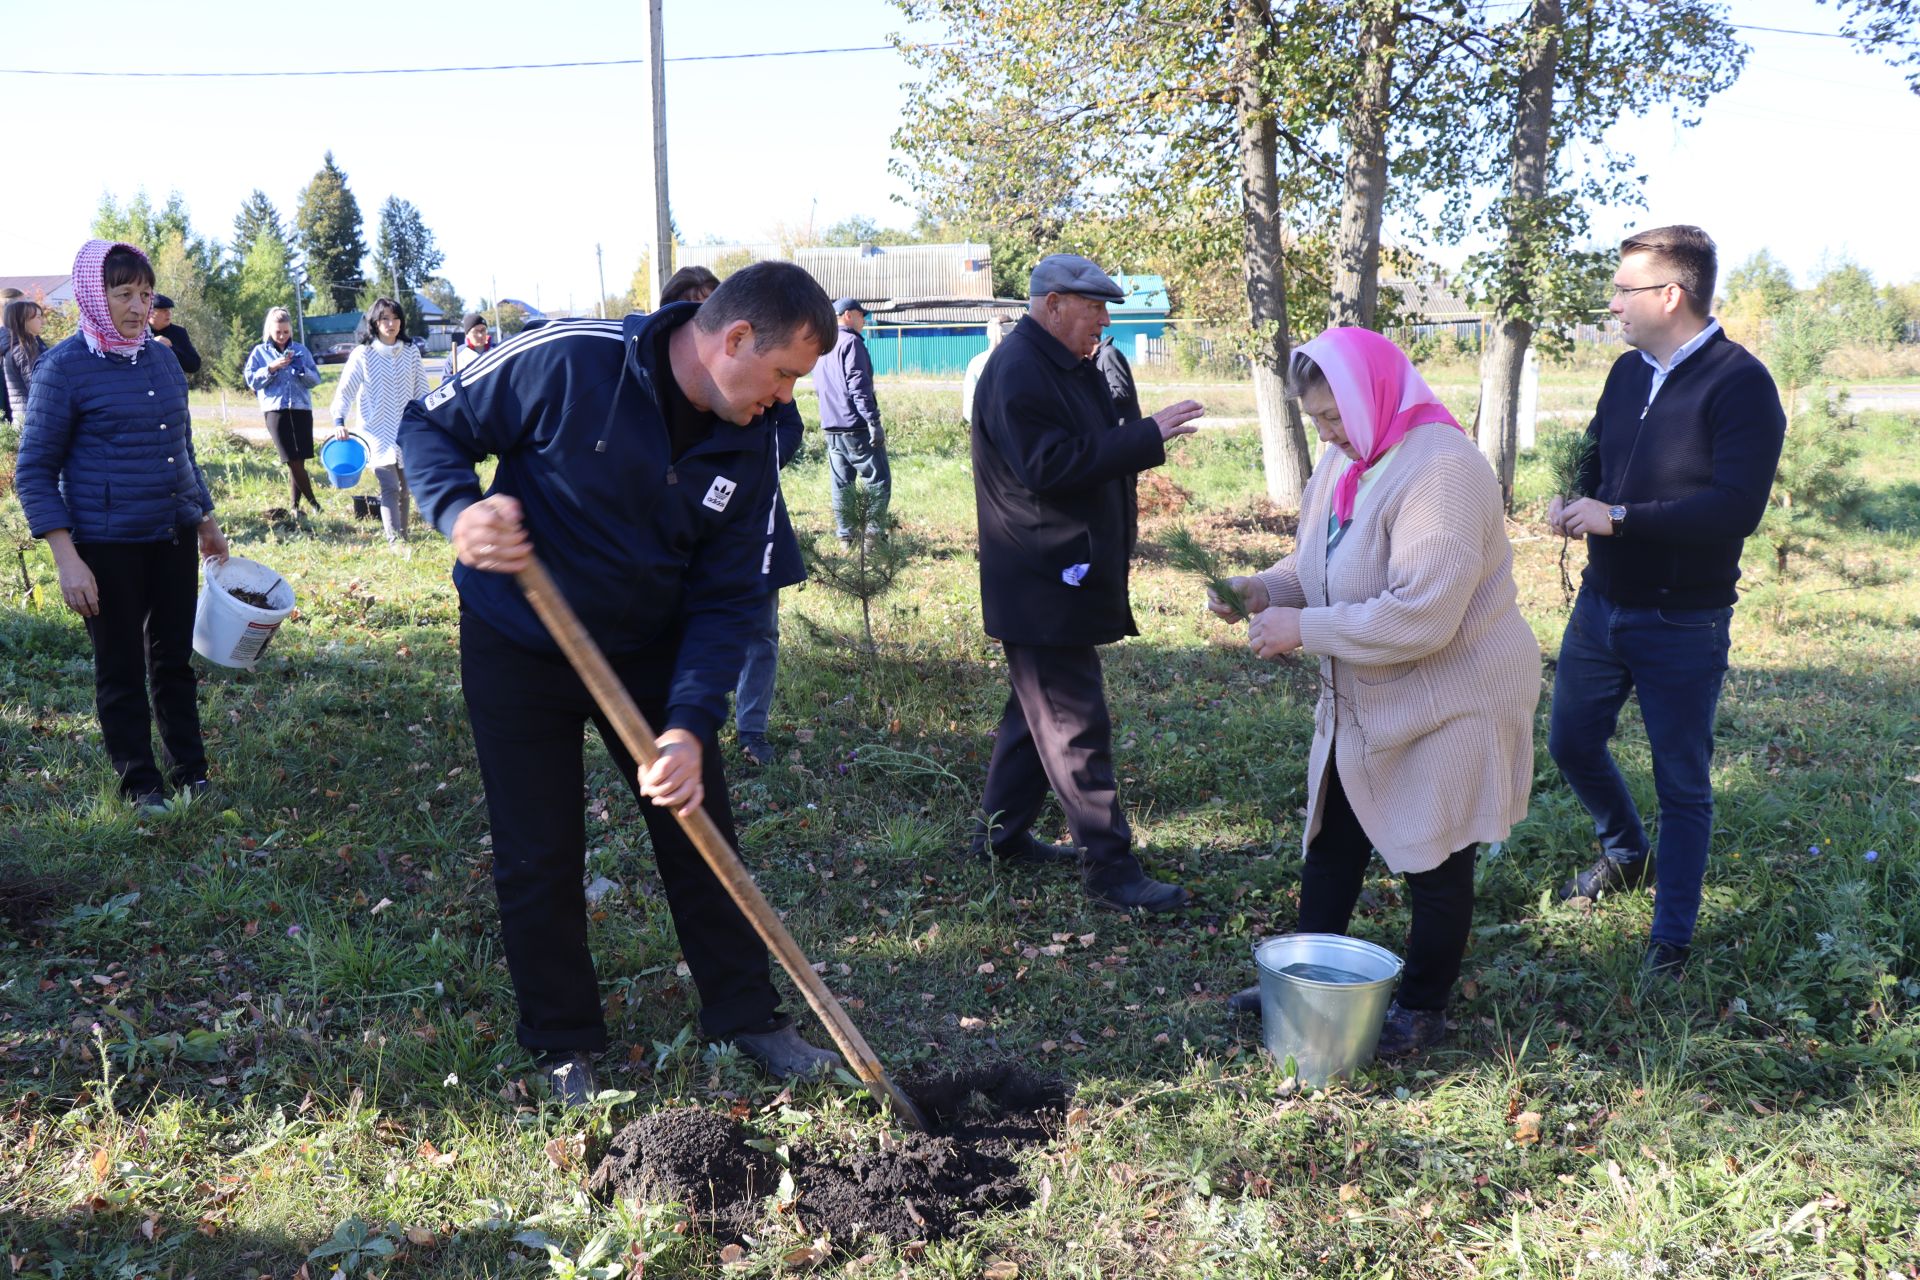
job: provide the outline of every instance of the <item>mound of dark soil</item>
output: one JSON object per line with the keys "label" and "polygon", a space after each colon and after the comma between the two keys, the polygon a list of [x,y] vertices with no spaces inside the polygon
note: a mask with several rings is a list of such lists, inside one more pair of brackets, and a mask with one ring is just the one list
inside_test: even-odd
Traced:
{"label": "mound of dark soil", "polygon": [[231,587],[227,589],[230,596],[256,608],[269,609],[273,607],[269,595],[265,593],[241,587]]}
{"label": "mound of dark soil", "polygon": [[698,1222],[719,1234],[736,1235],[750,1230],[760,1217],[762,1199],[776,1192],[780,1167],[773,1155],[747,1145],[748,1134],[739,1121],[698,1109],[675,1109],[650,1114],[625,1126],[613,1139],[590,1179],[588,1189],[604,1198],[614,1195],[679,1202]]}
{"label": "mound of dark soil", "polygon": [[[876,1147],[848,1152],[799,1143],[790,1151],[788,1167],[797,1193],[794,1208],[803,1231],[849,1244],[868,1233],[898,1242],[951,1236],[965,1217],[988,1209],[1021,1207],[1033,1198],[1020,1176],[1017,1153],[1047,1140],[1067,1099],[1060,1079],[1033,1076],[1013,1066],[898,1080],[936,1132],[882,1135]],[[694,1217],[718,1235],[750,1233],[763,1212],[762,1200],[778,1188],[780,1168],[776,1158],[747,1145],[748,1133],[735,1121],[705,1111],[675,1110],[644,1117],[620,1131],[589,1183],[597,1194],[680,1200]]]}

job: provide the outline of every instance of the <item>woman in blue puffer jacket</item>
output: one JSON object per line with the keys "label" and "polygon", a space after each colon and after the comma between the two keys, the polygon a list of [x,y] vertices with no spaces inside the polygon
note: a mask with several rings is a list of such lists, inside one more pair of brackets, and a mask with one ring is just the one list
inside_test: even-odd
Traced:
{"label": "woman in blue puffer jacket", "polygon": [[[145,255],[133,245],[92,240],[77,255],[72,277],[81,330],[38,360],[26,409],[15,484],[33,536],[46,539],[57,565],[63,598],[85,621],[94,652],[97,706],[102,732],[123,795],[146,813],[165,807],[165,783],[191,795],[207,787],[207,767],[190,656],[200,558],[226,559],[229,550],[192,445],[185,375],[173,353],[147,333],[156,277]],[[167,775],[156,764],[151,738],[157,719]]]}
{"label": "woman in blue puffer jacket", "polygon": [[266,426],[282,462],[288,467],[292,510],[297,515],[303,498],[317,512],[321,509],[305,464],[315,456],[311,391],[322,380],[316,362],[305,346],[293,340],[292,319],[285,308],[275,306],[265,314],[262,340],[250,353],[243,374],[247,386],[256,391]]}

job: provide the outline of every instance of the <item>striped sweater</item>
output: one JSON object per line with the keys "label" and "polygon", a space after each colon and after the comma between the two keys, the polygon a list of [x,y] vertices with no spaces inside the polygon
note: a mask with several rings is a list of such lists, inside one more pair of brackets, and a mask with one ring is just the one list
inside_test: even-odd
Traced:
{"label": "striped sweater", "polygon": [[1437,423],[1412,429],[1348,526],[1330,563],[1326,548],[1332,491],[1348,460],[1337,449],[1327,449],[1304,494],[1296,551],[1260,576],[1272,606],[1300,608],[1303,648],[1320,659],[1322,686],[1308,768],[1308,816],[1302,845],[1317,835],[1324,814],[1326,769],[1332,760],[1361,826],[1389,867],[1401,873],[1430,870],[1468,844],[1503,839],[1527,810],[1533,770],[1533,716],[1542,686],[1538,644],[1518,609],[1499,488],[1486,461],[1462,432]]}
{"label": "striped sweater", "polygon": [[420,354],[412,344],[404,342],[389,344],[377,340],[359,345],[351,355],[332,402],[332,414],[336,427],[347,424],[349,407],[358,415],[360,427],[371,443],[370,462],[375,466],[393,466],[401,461],[397,438],[406,403],[425,396],[429,389]]}

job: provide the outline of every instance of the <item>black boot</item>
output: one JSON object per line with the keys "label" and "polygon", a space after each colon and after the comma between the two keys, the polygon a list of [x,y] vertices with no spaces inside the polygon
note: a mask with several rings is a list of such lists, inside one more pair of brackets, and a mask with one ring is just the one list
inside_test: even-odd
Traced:
{"label": "black boot", "polygon": [[1431,1047],[1445,1038],[1447,1024],[1444,1010],[1414,1010],[1405,1008],[1394,1001],[1387,1012],[1376,1050],[1376,1057],[1391,1058],[1407,1056]]}

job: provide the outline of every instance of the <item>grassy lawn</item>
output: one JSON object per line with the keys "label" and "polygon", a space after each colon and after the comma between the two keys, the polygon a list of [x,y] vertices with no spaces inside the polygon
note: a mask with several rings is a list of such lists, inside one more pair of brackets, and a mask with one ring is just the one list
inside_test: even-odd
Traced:
{"label": "grassy lawn", "polygon": [[[1252,977],[1250,943],[1293,926],[1310,700],[1302,682],[1251,659],[1158,550],[1171,517],[1148,517],[1132,595],[1143,635],[1105,651],[1124,795],[1149,869],[1193,886],[1197,905],[1166,923],[1088,911],[1070,875],[1000,871],[957,858],[1006,690],[978,617],[971,486],[956,394],[896,390],[888,402],[898,514],[913,562],[876,614],[877,656],[859,652],[857,606],[816,586],[785,595],[775,767],[733,775],[745,859],[889,1069],[1018,1060],[1068,1079],[1079,1111],[1026,1160],[1036,1199],[923,1249],[844,1239],[818,1273],[875,1275],[1036,1277],[1881,1276],[1920,1273],[1920,584],[1920,425],[1885,414],[1862,419],[1870,494],[1861,522],[1782,584],[1761,555],[1748,568],[1770,605],[1738,612],[1716,759],[1718,827],[1693,971],[1677,989],[1636,982],[1650,905],[1643,895],[1573,911],[1549,891],[1593,846],[1585,821],[1539,744],[1532,816],[1480,864],[1475,924],[1453,1034],[1441,1050],[1326,1091],[1298,1090],[1219,1007]],[[583,1183],[610,1131],[669,1104],[731,1110],[767,1139],[871,1149],[883,1131],[863,1090],[832,1082],[784,1092],[699,1041],[675,939],[632,801],[597,747],[588,754],[593,937],[615,1047],[602,1062],[612,1099],[567,1113],[529,1094],[497,932],[485,816],[459,685],[448,547],[432,534],[397,556],[334,495],[312,529],[274,530],[258,514],[284,499],[273,454],[212,427],[202,410],[201,452],[237,552],[268,562],[296,587],[300,608],[253,674],[207,668],[200,699],[215,772],[213,801],[138,823],[118,801],[96,736],[86,635],[51,591],[0,616],[0,1144],[0,1257],[15,1276],[557,1276],[602,1231],[629,1275],[721,1275],[721,1247],[662,1205],[589,1198]],[[1184,518],[1233,565],[1265,566],[1289,544],[1260,494],[1257,433],[1232,429],[1181,441],[1167,473],[1192,495]],[[1523,608],[1551,656],[1565,616],[1538,468],[1523,464],[1514,540]],[[781,1275],[809,1225],[772,1208],[727,1274]],[[1354,932],[1398,950],[1408,920],[1403,888],[1376,863]],[[786,483],[797,527],[826,529],[826,474],[817,437]],[[1649,808],[1650,764],[1631,708],[1620,757]],[[1593,379],[1548,388],[1572,407],[1592,400]],[[515,1238],[535,1229],[567,1257]]]}

